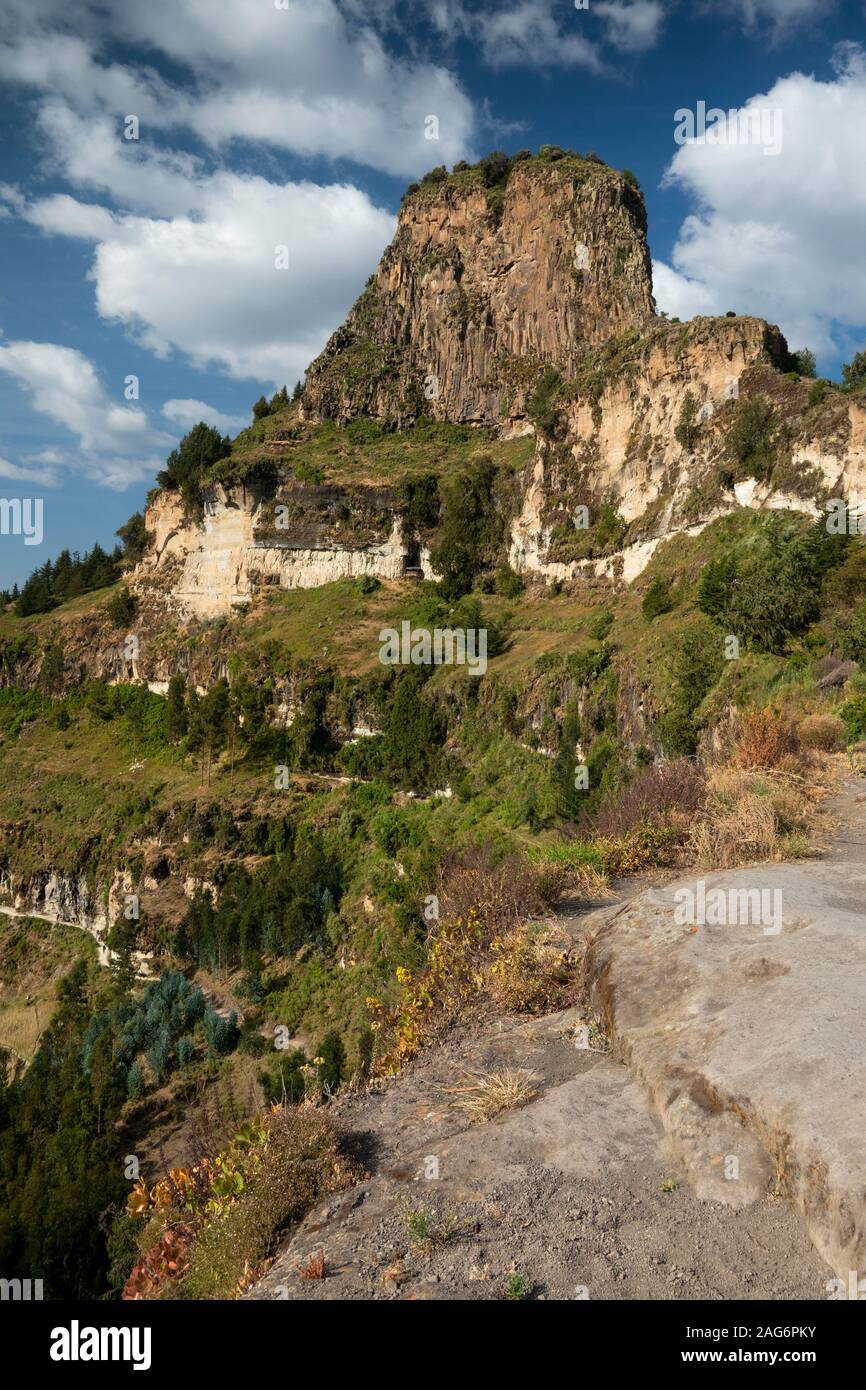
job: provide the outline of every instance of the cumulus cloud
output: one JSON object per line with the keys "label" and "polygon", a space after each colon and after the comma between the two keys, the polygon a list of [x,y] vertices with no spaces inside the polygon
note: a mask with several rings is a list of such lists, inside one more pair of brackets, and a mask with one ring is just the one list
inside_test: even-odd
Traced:
{"label": "cumulus cloud", "polygon": [[[425,116],[437,113],[441,123],[436,162],[452,162],[470,151],[474,133],[474,107],[455,76],[446,68],[422,57],[392,56],[374,25],[386,23],[391,7],[379,3],[363,21],[358,6],[343,9],[333,0],[315,0],[278,9],[271,2],[252,5],[246,0],[222,0],[218,6],[199,0],[148,0],[148,4],[104,8],[88,0],[35,0],[9,6],[6,42],[0,45],[0,75],[70,104],[83,114],[138,114],[143,130],[191,131],[216,152],[235,140],[253,141],[306,156],[349,159],[404,177],[430,166],[430,145],[425,134]],[[100,46],[113,36],[131,51],[170,59],[185,80],[172,82],[142,61],[123,64],[101,60]]]}
{"label": "cumulus cloud", "polygon": [[[279,385],[298,379],[347,311],[393,233],[395,220],[352,185],[277,184],[260,177],[221,172],[187,184],[185,213],[170,218],[111,213],[64,195],[34,202],[24,214],[43,230],[89,238],[96,242],[92,272],[100,316],[124,324],[141,344],[163,358],[177,349],[202,369],[214,364],[236,378],[250,378]],[[285,247],[289,267],[277,268]],[[148,167],[145,161],[142,182],[147,183]]]}
{"label": "cumulus cloud", "polygon": [[654,46],[658,39],[664,16],[661,0],[601,0],[593,5],[593,13],[606,21],[609,41],[623,52],[641,52]]}
{"label": "cumulus cloud", "polygon": [[0,370],[8,374],[29,395],[33,409],[78,438],[79,450],[69,456],[68,465],[113,488],[122,489],[137,480],[152,476],[176,436],[152,428],[140,407],[121,404],[110,396],[89,359],[76,349],[46,342],[14,341],[0,344]]}
{"label": "cumulus cloud", "polygon": [[43,466],[26,462],[22,465],[12,463],[0,456],[0,479],[33,483],[42,488],[52,489],[58,487],[60,479],[56,469],[49,466]]}
{"label": "cumulus cloud", "polygon": [[767,23],[775,37],[780,37],[789,30],[803,24],[814,23],[835,7],[835,0],[734,0],[734,6],[748,30]]}
{"label": "cumulus cloud", "polygon": [[781,150],[769,157],[760,143],[694,141],[681,146],[668,168],[665,180],[690,196],[697,208],[683,223],[669,265],[656,265],[655,284],[659,307],[685,318],[694,313],[752,312],[780,324],[794,347],[808,345],[821,354],[847,350],[851,332],[866,322],[866,284],[862,272],[863,223],[866,212],[866,167],[862,155],[862,132],[866,125],[866,76],[861,51],[848,45],[837,53],[837,78],[826,82],[798,72],[779,80],[767,93],[753,97],[744,109],[781,112]]}
{"label": "cumulus cloud", "polygon": [[475,20],[485,58],[493,67],[525,66],[542,67],[559,66],[566,67],[577,66],[600,72],[602,65],[596,47],[581,30],[582,14],[573,10],[569,16],[569,26],[559,24],[549,0],[519,0],[519,2],[493,12],[485,9],[476,13]]}
{"label": "cumulus cloud", "polygon": [[487,4],[471,5],[465,0],[428,0],[427,9],[428,17],[435,31],[450,42],[465,37],[476,44],[481,58],[493,69],[520,66],[536,68],[577,66],[600,72],[602,63],[595,45],[585,31],[587,24],[586,16],[573,9],[565,10],[553,0],[516,0],[495,9]]}
{"label": "cumulus cloud", "polygon": [[204,402],[190,398],[166,400],[162,408],[162,415],[172,423],[182,428],[185,432],[201,421],[225,433],[233,434],[239,431],[249,422],[248,417],[231,416]]}

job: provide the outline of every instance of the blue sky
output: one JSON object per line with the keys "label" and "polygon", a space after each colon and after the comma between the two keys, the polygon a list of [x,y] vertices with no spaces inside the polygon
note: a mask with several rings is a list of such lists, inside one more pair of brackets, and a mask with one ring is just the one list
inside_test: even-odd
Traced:
{"label": "blue sky", "polygon": [[[561,0],[224,0],[150,0],[143,6],[87,0],[0,0],[0,243],[0,496],[44,498],[44,539],[39,547],[0,535],[0,588],[62,549],[112,543],[114,529],[138,508],[172,444],[202,415],[234,434],[261,392],[296,380],[342,318],[389,240],[404,184],[436,164],[553,141],[633,169],[645,191],[658,306],[681,317],[736,309],[779,322],[793,347],[812,346],[828,376],[866,340],[866,11],[863,0],[589,0],[586,10]],[[677,112],[700,104],[753,115],[752,139],[730,120],[716,122],[718,137],[676,144]],[[278,244],[289,247],[288,270],[273,266]],[[439,118],[439,140],[426,139],[428,115]],[[130,376],[138,377],[138,399],[125,395]]]}

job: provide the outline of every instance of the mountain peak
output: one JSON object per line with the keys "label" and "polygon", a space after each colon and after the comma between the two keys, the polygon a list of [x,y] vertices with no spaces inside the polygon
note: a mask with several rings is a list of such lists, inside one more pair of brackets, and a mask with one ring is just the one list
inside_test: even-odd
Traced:
{"label": "mountain peak", "polygon": [[423,413],[444,420],[498,424],[510,415],[547,365],[572,374],[586,354],[626,329],[648,322],[654,311],[644,203],[633,176],[613,170],[599,160],[545,146],[537,155],[492,155],[476,164],[434,169],[404,195],[395,236],[346,321],[309,369],[303,400],[306,416],[345,420],[364,413],[405,423]]}

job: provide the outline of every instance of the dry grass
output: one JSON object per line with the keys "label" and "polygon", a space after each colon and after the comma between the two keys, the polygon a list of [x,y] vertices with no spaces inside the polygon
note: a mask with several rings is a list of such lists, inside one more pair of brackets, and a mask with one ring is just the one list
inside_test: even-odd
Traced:
{"label": "dry grass", "polygon": [[301,1218],[310,1207],[323,1196],[348,1184],[353,1176],[351,1162],[344,1157],[338,1133],[327,1117],[317,1110],[303,1106],[275,1113],[271,1120],[269,1141],[257,1166],[249,1172],[245,1190],[228,1210],[203,1222],[191,1247],[188,1271],[177,1291],[184,1298],[229,1298],[250,1270],[260,1272],[282,1229]]}
{"label": "dry grass", "polygon": [[749,711],[743,715],[736,730],[732,761],[736,767],[745,769],[756,768],[778,768],[787,766],[791,757],[795,757],[800,749],[795,721],[787,715],[768,708],[762,708]]}
{"label": "dry grass", "polygon": [[574,887],[588,899],[592,901],[613,899],[616,895],[610,887],[608,871],[587,863],[575,866],[571,871],[571,880]]}
{"label": "dry grass", "polygon": [[844,722],[838,716],[817,713],[804,717],[798,725],[797,731],[800,744],[804,749],[829,752],[839,751],[846,746],[846,730]]}
{"label": "dry grass", "polygon": [[13,1001],[5,1002],[0,1008],[0,1047],[8,1049],[17,1057],[29,1063],[35,1054],[41,1035],[51,1018],[56,1002],[46,990],[39,998],[38,1004]]}
{"label": "dry grass", "polygon": [[489,962],[481,970],[485,986],[495,1004],[504,1011],[536,1014],[550,1011],[563,1006],[574,987],[576,962],[570,952],[563,950],[561,937],[549,929],[526,925],[505,933],[491,942]]}
{"label": "dry grass", "polygon": [[309,1254],[305,1262],[296,1266],[299,1277],[303,1280],[317,1280],[324,1279],[326,1275],[326,1261],[324,1249],[320,1249]]}
{"label": "dry grass", "polygon": [[720,869],[731,868],[750,862],[801,857],[806,848],[806,832],[813,803],[804,779],[791,773],[734,767],[720,769],[711,774],[708,784],[708,799],[705,815],[693,828],[689,843],[692,860],[698,865]]}
{"label": "dry grass", "polygon": [[491,1073],[473,1076],[468,1075],[461,1086],[450,1088],[448,1093],[459,1097],[454,1103],[467,1117],[471,1124],[487,1122],[503,1113],[527,1104],[538,1094],[539,1075],[529,1070],[521,1068],[504,1068]]}

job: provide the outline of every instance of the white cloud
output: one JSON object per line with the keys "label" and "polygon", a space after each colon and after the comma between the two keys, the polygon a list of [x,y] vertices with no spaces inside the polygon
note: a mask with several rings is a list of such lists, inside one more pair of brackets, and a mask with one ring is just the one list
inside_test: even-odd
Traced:
{"label": "white cloud", "polygon": [[[233,140],[251,140],[306,156],[351,159],[396,175],[414,174],[436,162],[452,162],[469,152],[475,127],[472,103],[451,71],[423,58],[392,56],[371,23],[357,21],[358,7],[347,15],[334,0],[315,0],[278,9],[266,0],[221,0],[218,6],[206,0],[149,0],[147,5],[103,7],[77,0],[60,7],[52,0],[33,0],[28,7],[12,4],[7,22],[8,40],[0,46],[0,75],[70,105],[83,115],[109,114],[118,127],[124,114],[139,115],[143,131],[190,130],[216,152]],[[99,48],[112,37],[148,56],[163,54],[191,78],[175,85],[141,61],[133,66],[99,61]],[[432,112],[441,118],[437,160],[432,162],[423,119]],[[393,7],[379,3],[369,19],[386,24]]]}
{"label": "white cloud", "polygon": [[[739,13],[747,29],[752,29],[763,23],[769,24],[775,37],[779,37],[787,31],[803,24],[814,23],[835,7],[835,0],[734,0],[734,6]],[[725,0],[725,7],[728,8],[729,0]]]}
{"label": "white cloud", "polygon": [[249,423],[249,417],[241,417],[224,414],[214,407],[196,399],[173,399],[165,402],[162,408],[162,414],[168,420],[186,431],[201,421],[225,433],[232,434],[236,433]]}
{"label": "white cloud", "polygon": [[602,64],[595,46],[581,29],[585,22],[585,13],[571,9],[565,26],[560,26],[549,0],[519,0],[516,4],[494,11],[484,8],[474,14],[473,21],[487,62],[494,67],[524,66],[537,67],[581,67],[600,72]]}
{"label": "white cloud", "polygon": [[616,47],[625,52],[641,52],[654,46],[658,39],[664,15],[660,0],[599,0],[592,7],[593,13],[606,21],[609,41]]}
{"label": "white cloud", "polygon": [[847,351],[850,333],[866,324],[866,279],[863,275],[863,227],[866,214],[866,169],[862,149],[862,133],[866,126],[866,78],[859,50],[846,47],[837,57],[838,78],[827,82],[799,72],[779,80],[766,94],[753,97],[745,107],[781,112],[781,153],[768,157],[760,144],[683,144],[669,166],[665,180],[692,197],[696,210],[685,219],[672,255],[672,266],[656,266],[656,295],[659,307],[685,318],[695,312],[750,312],[779,323],[794,347],[809,346],[818,352]]}
{"label": "white cloud", "polygon": [[[219,173],[187,185],[188,214],[162,218],[107,214],[106,210],[57,197],[36,202],[24,214],[43,230],[91,237],[97,242],[92,270],[98,311],[103,318],[123,323],[143,345],[163,357],[177,349],[202,369],[213,364],[235,377],[293,385],[347,311],[394,231],[394,219],[351,185],[276,184],[258,177]],[[289,269],[275,269],[275,249],[288,247]],[[143,161],[142,184],[147,185],[149,164]]]}
{"label": "white cloud", "polygon": [[[520,66],[537,68],[558,67],[582,67],[598,73],[607,69],[600,51],[605,42],[624,52],[641,52],[653,46],[659,37],[664,15],[662,0],[593,0],[583,11],[555,0],[513,0],[500,7],[463,0],[427,0],[428,17],[434,29],[446,40],[469,39],[477,43],[482,59],[493,68]],[[595,23],[602,20],[601,30]]]}
{"label": "white cloud", "polygon": [[[175,436],[152,429],[140,407],[121,404],[109,395],[90,360],[77,350],[52,343],[25,341],[0,343],[0,371],[7,372],[30,397],[33,409],[79,438],[79,452],[68,457],[69,466],[113,488],[122,489],[135,480],[153,476],[167,450],[175,441]],[[57,456],[48,455],[53,463]]]}
{"label": "white cloud", "polygon": [[0,457],[0,478],[4,479],[34,483],[39,487],[51,489],[56,488],[59,484],[59,476],[55,469],[49,467],[29,464],[17,465]]}

